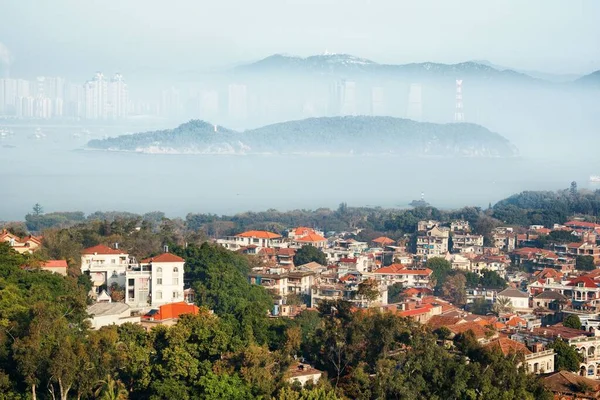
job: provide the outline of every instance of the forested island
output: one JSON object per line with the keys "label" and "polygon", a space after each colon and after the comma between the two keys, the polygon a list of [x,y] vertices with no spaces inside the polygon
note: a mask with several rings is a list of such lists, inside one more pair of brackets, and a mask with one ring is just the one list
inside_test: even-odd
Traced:
{"label": "forested island", "polygon": [[512,157],[518,154],[517,148],[505,138],[479,125],[466,123],[454,124],[435,124],[390,117],[347,116],[315,118],[280,123],[242,132],[232,130],[203,121],[193,120],[174,129],[148,132],[90,141],[87,148],[101,150],[169,154],[287,154],[310,155],[381,155],[453,157]]}

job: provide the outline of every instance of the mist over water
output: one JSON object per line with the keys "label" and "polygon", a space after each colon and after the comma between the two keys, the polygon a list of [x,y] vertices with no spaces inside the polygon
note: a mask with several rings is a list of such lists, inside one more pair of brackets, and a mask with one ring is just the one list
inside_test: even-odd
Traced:
{"label": "mist over water", "polygon": [[[409,202],[420,197],[422,191],[427,201],[439,208],[456,208],[466,205],[486,206],[520,190],[551,190],[567,187],[573,179],[583,188],[588,186],[588,178],[596,163],[582,158],[566,157],[552,161],[540,153],[540,157],[518,157],[513,159],[365,157],[202,155],[160,155],[82,150],[89,139],[159,128],[153,125],[92,127],[70,126],[45,126],[36,132],[36,125],[12,127],[13,135],[0,141],[2,196],[0,220],[20,220],[36,202],[42,204],[46,211],[80,210],[88,213],[100,210],[120,210],[141,213],[158,209],[170,216],[184,216],[189,212],[228,214],[250,210],[336,207],[342,200],[353,206],[374,206],[406,208]],[[35,133],[42,133],[46,136],[36,140]]]}

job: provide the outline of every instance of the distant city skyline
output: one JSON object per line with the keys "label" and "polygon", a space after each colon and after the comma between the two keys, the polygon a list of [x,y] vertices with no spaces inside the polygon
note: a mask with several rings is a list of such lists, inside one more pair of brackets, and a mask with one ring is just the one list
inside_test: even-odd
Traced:
{"label": "distant city skyline", "polygon": [[533,0],[525,2],[516,0],[492,1],[465,0],[454,2],[435,0],[408,1],[388,0],[271,0],[202,2],[183,0],[173,4],[155,0],[133,0],[109,4],[99,1],[56,0],[51,2],[4,1],[0,18],[0,58],[10,62],[11,75],[32,78],[43,73],[82,80],[81,71],[92,70],[119,71],[125,75],[162,74],[218,68],[254,61],[276,53],[287,53],[305,56],[322,53],[326,50],[368,58],[381,63],[438,62],[452,64],[472,60],[484,60],[518,70],[534,70],[551,73],[586,74],[600,69],[600,25],[596,22],[600,14],[600,2],[592,0]]}

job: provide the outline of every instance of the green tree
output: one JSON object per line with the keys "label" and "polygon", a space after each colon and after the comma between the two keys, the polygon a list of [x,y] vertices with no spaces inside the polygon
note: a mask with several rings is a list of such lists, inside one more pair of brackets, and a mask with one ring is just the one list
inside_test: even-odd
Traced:
{"label": "green tree", "polygon": [[445,282],[448,276],[452,271],[452,267],[450,262],[445,259],[441,257],[434,257],[428,259],[425,266],[433,271],[431,276],[433,281],[435,282],[436,288],[441,288]]}
{"label": "green tree", "polygon": [[388,286],[388,303],[391,304],[397,303],[401,302],[404,298],[403,292],[404,290],[403,284],[401,282],[397,282],[392,285]]}
{"label": "green tree", "polygon": [[121,381],[115,379],[109,374],[105,379],[99,382],[99,385],[94,394],[96,399],[103,400],[126,400],[129,398],[129,394],[124,385]]}
{"label": "green tree", "polygon": [[563,322],[563,326],[575,329],[581,329],[582,324],[581,323],[580,319],[577,315],[573,314],[571,314],[566,317]]}
{"label": "green tree", "polygon": [[466,302],[466,280],[465,276],[461,273],[456,273],[456,274],[449,276],[443,284],[441,290],[443,297],[450,301],[454,304],[458,306],[463,306]]}
{"label": "green tree", "polygon": [[576,257],[576,268],[577,270],[586,271],[590,271],[595,269],[596,268],[593,256],[582,256],[580,255]]}
{"label": "green tree", "polygon": [[509,297],[497,296],[496,300],[492,306],[492,311],[497,315],[499,315],[513,312],[514,306],[513,308],[512,302]]}
{"label": "green tree", "polygon": [[43,214],[43,207],[38,203],[36,203],[33,207],[33,215],[35,216],[39,216]]}
{"label": "green tree", "polygon": [[561,339],[558,339],[548,347],[553,348],[556,354],[555,359],[555,370],[565,370],[573,372],[578,372],[580,367],[581,362],[583,362],[583,356],[579,353],[577,349]]}
{"label": "green tree", "polygon": [[294,257],[294,264],[297,266],[303,265],[311,262],[315,262],[321,265],[327,266],[327,261],[325,253],[320,249],[314,246],[309,245],[305,245],[297,251]]}

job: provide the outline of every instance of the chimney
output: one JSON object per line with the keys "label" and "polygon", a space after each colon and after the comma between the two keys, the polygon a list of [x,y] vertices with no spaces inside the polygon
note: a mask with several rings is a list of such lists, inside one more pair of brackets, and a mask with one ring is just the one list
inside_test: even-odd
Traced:
{"label": "chimney", "polygon": [[168,245],[165,245],[164,248],[164,253],[168,253],[169,251]]}
{"label": "chimney", "polygon": [[114,245],[115,250],[116,249],[119,249],[119,244],[117,241]]}

